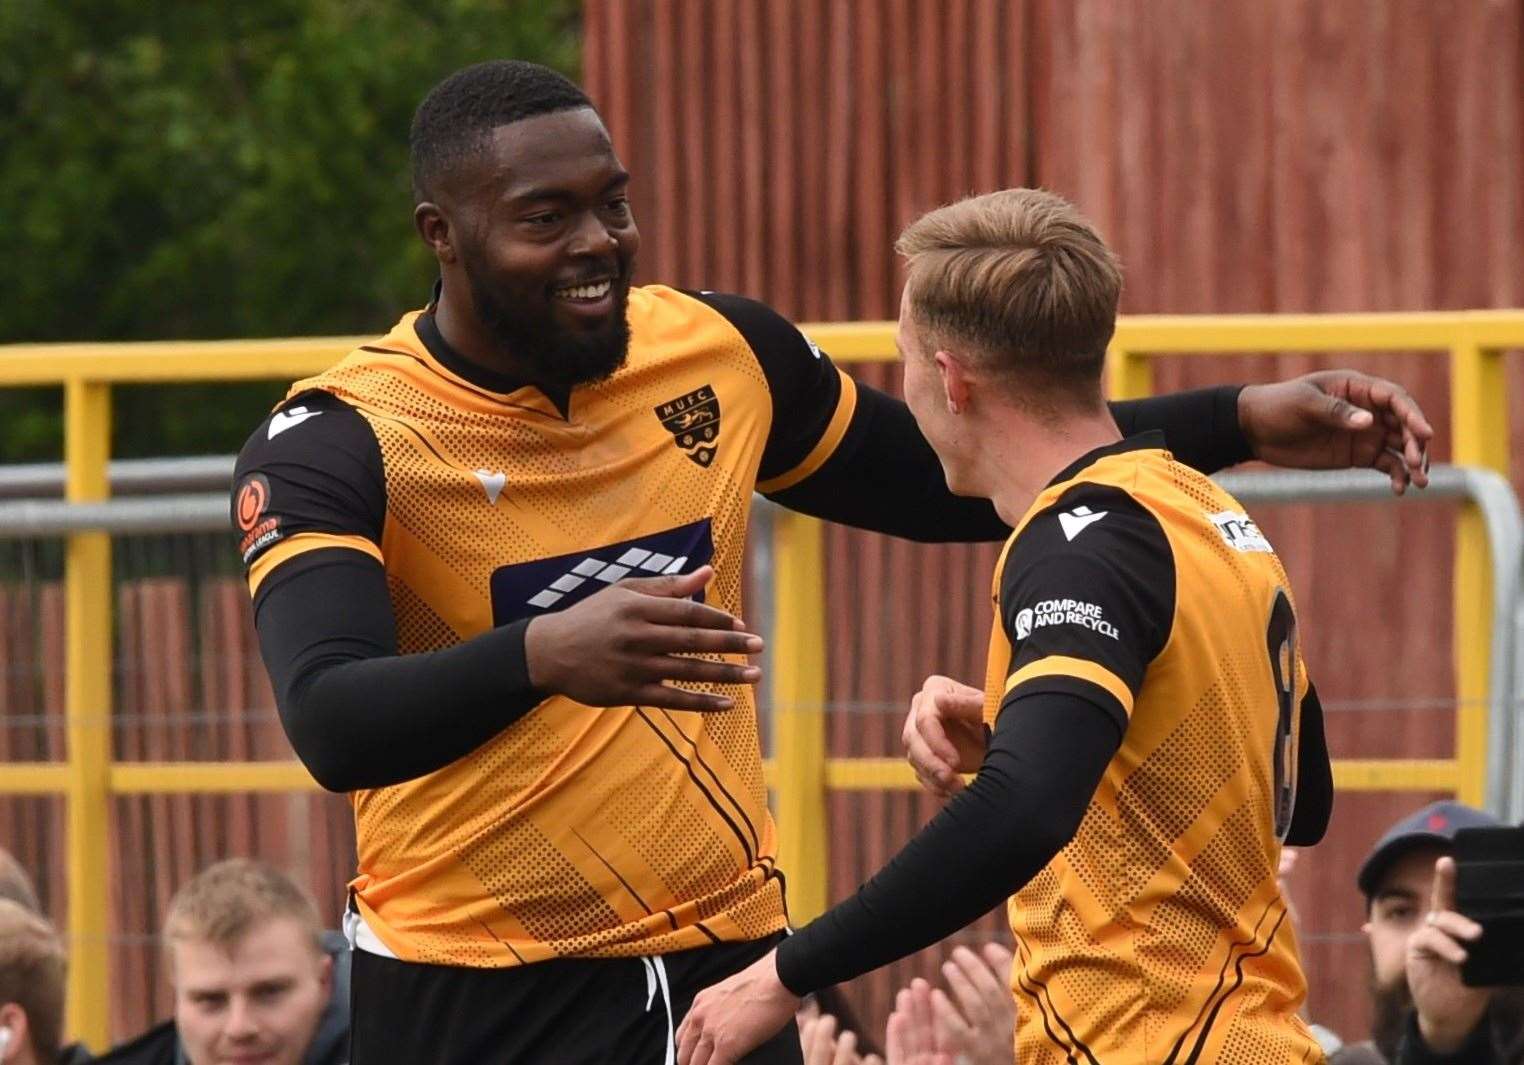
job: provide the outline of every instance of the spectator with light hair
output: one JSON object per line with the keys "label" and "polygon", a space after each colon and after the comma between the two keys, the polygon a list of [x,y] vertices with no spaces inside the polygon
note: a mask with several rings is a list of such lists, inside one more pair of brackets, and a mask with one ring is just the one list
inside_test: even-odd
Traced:
{"label": "spectator with light hair", "polygon": [[35,911],[10,897],[0,898],[0,1065],[75,1065],[89,1060],[82,1047],[62,1047],[66,970],[66,956],[61,940],[50,923]]}
{"label": "spectator with light hair", "polygon": [[341,937],[325,933],[311,897],[284,874],[260,862],[235,858],[209,867],[182,888],[171,901],[163,936],[175,997],[175,1017],[102,1059],[102,1065],[223,1065],[256,1060],[263,1065],[344,1065],[348,1057],[348,957]]}
{"label": "spectator with light hair", "polygon": [[42,909],[31,877],[17,859],[6,849],[0,847],[0,899],[11,900],[32,913],[41,913]]}

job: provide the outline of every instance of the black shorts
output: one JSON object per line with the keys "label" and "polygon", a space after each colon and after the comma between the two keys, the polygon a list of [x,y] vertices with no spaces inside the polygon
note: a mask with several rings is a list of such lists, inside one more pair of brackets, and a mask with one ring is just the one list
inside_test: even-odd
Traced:
{"label": "black shorts", "polygon": [[[668,1065],[675,1061],[675,1032],[699,991],[742,969],[766,953],[783,937],[782,933],[752,942],[722,944],[650,958],[553,960],[510,969],[476,969],[407,963],[356,950],[352,961],[351,1065],[636,1065]],[[802,1065],[802,1053],[796,1026],[792,1023],[744,1060],[751,1065]]]}

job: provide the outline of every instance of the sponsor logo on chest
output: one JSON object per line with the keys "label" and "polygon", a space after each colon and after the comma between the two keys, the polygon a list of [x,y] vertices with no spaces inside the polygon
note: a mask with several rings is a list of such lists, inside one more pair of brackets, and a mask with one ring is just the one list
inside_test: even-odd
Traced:
{"label": "sponsor logo on chest", "polygon": [[1252,552],[1273,553],[1273,548],[1252,519],[1242,512],[1224,511],[1208,516],[1228,545],[1240,552]]}
{"label": "sponsor logo on chest", "polygon": [[[551,557],[501,566],[489,578],[494,625],[503,625],[518,619],[565,608],[624,578],[683,575],[713,561],[714,545],[710,518],[705,518],[692,523],[630,539]],[[703,592],[695,597],[703,602]]]}
{"label": "sponsor logo on chest", "polygon": [[718,446],[721,420],[719,401],[712,387],[707,385],[655,407],[654,413],[665,429],[672,434],[675,444],[692,461],[705,469],[712,465]]}

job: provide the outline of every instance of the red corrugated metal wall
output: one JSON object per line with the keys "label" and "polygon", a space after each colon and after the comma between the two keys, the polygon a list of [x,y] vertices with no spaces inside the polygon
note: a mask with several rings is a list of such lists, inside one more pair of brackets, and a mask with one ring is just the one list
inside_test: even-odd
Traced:
{"label": "red corrugated metal wall", "polygon": [[[1127,263],[1127,312],[1337,311],[1482,307],[1524,304],[1524,0],[1322,3],[1317,0],[1008,0],[793,0],[588,0],[585,78],[632,173],[645,279],[757,295],[796,319],[891,318],[900,281],[890,248],[898,228],[923,210],[964,193],[1039,183],[1071,197],[1095,219]],[[1452,751],[1450,589],[1453,524],[1440,509],[1407,514],[1365,505],[1317,511],[1264,509],[1264,523],[1291,567],[1308,628],[1308,658],[1332,711],[1330,738],[1337,756],[1443,755]],[[832,752],[895,753],[902,705],[927,672],[979,677],[988,616],[981,602],[992,554],[985,548],[926,549],[834,529],[830,535]],[[1329,841],[1306,856],[1292,891],[1300,906],[1313,1016],[1358,1037],[1367,1027],[1364,950],[1352,871],[1384,824],[1428,795],[1343,795]],[[932,808],[916,798],[872,794],[832,799],[832,896],[848,893]],[[1163,364],[1163,388],[1293,374],[1327,360],[1269,356]],[[1399,355],[1350,361],[1406,380],[1433,414],[1448,452],[1448,391],[1441,362]],[[853,989],[875,1027],[910,966]],[[895,388],[896,371],[872,366],[860,378]],[[1524,395],[1510,369],[1512,418],[1524,417]]]}

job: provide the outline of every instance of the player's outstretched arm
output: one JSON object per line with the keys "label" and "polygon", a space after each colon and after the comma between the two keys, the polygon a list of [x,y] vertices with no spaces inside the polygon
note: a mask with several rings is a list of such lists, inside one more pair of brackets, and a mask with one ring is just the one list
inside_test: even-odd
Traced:
{"label": "player's outstretched arm", "polygon": [[802,994],[856,976],[924,948],[977,919],[1040,871],[1075,834],[1105,769],[1120,744],[1121,731],[1111,711],[1076,695],[1046,691],[1013,699],[999,716],[987,756],[976,777],[861,890],[800,930],[755,964],[697,996],[679,1031],[679,1062],[688,1065],[730,1065],[779,1029],[793,1013]]}
{"label": "player's outstretched arm", "polygon": [[[1373,467],[1390,476],[1394,492],[1427,485],[1427,448],[1434,432],[1414,399],[1396,383],[1347,369],[1310,374],[1275,384],[1205,389],[1111,404],[1112,412],[1125,435],[1159,428],[1176,458],[1208,474],[1256,458],[1276,465],[1312,469]],[[766,494],[781,505],[831,521],[925,542],[985,541],[1003,538],[1009,531],[986,501],[955,496],[947,489],[940,464],[903,402],[859,384],[852,418],[835,450],[809,476]]]}

